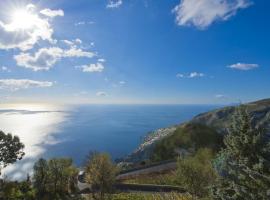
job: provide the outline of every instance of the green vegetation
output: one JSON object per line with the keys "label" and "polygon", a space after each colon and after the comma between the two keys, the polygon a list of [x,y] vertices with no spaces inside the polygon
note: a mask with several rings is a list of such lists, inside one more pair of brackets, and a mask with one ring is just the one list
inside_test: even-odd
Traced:
{"label": "green vegetation", "polygon": [[177,149],[186,149],[194,152],[201,148],[208,148],[212,149],[216,152],[222,145],[222,136],[218,134],[215,130],[204,125],[198,124],[186,124],[186,125],[178,127],[176,131],[171,135],[167,137],[160,141],[155,145],[152,157],[152,161],[160,161],[164,160],[173,159],[177,157]]}
{"label": "green vegetation", "polygon": [[76,168],[72,164],[72,159],[58,158],[60,159],[53,159],[49,160],[39,159],[34,166],[33,185],[36,191],[37,199],[70,199],[69,197],[76,192],[77,176],[78,172]]}
{"label": "green vegetation", "polygon": [[258,200],[256,199],[265,200],[270,199],[270,144],[269,139],[263,130],[252,127],[251,119],[244,107],[241,107],[238,111],[234,118],[234,120],[229,133],[224,139],[225,147],[219,154],[217,161],[218,166],[217,170],[221,173],[222,176],[217,184],[213,188],[213,195],[214,199],[233,199],[237,200],[243,199]]}
{"label": "green vegetation", "polygon": [[176,179],[178,184],[184,188],[186,188],[188,192],[198,197],[208,197],[209,195],[209,188],[215,181],[217,177],[217,176],[212,166],[211,161],[213,159],[214,155],[211,149],[203,148],[204,149],[199,149],[195,155],[186,158],[180,159],[178,161],[177,174]]}
{"label": "green vegetation", "polygon": [[[26,181],[18,182],[4,181],[1,183],[2,195],[3,199],[8,200],[13,200],[17,199],[24,200],[35,200],[35,191],[31,184],[30,177],[28,177]],[[0,198],[1,200],[1,195]]]}
{"label": "green vegetation", "polygon": [[2,169],[6,167],[10,164],[14,163],[18,160],[20,160],[23,158],[24,154],[23,150],[24,148],[24,146],[20,141],[19,137],[15,136],[13,136],[10,134],[5,134],[4,132],[0,131],[0,176],[1,174],[1,169]]}
{"label": "green vegetation", "polygon": [[89,157],[89,158],[86,164],[85,170],[86,178],[86,182],[90,184],[92,186],[93,194],[93,198],[95,199],[102,200],[106,199],[106,195],[104,194],[109,194],[113,192],[113,184],[114,186],[117,170],[116,166],[112,163],[112,162],[109,155],[108,154],[96,153],[92,153]]}
{"label": "green vegetation", "polygon": [[[139,193],[122,193],[118,194],[110,195],[109,200],[193,200],[192,196],[188,194],[183,194],[171,193],[161,194]],[[91,200],[93,199],[89,196],[90,197],[86,197],[87,200]]]}

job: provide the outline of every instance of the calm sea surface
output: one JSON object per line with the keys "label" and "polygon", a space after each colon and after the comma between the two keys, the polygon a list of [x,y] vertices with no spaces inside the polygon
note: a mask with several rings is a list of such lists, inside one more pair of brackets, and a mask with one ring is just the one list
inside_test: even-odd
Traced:
{"label": "calm sea surface", "polygon": [[44,105],[14,105],[10,106],[0,106],[0,129],[6,132],[10,132],[19,136],[26,146],[25,150],[26,154],[25,158],[16,164],[9,167],[5,170],[5,174],[12,178],[21,178],[25,172],[30,172],[34,162],[41,157],[49,158],[50,157],[72,157],[77,165],[81,165],[88,152],[93,150],[107,152],[111,154],[114,159],[124,156],[132,152],[140,143],[142,139],[147,133],[156,129],[180,123],[190,119],[197,114],[208,111],[217,107],[212,105],[85,105],[69,107],[60,107]]}

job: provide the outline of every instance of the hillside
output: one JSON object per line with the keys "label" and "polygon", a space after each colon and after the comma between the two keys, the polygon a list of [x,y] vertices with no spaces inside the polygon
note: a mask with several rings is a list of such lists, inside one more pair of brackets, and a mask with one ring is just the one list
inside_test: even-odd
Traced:
{"label": "hillside", "polygon": [[[200,114],[189,121],[180,125],[163,129],[164,130],[160,137],[156,136],[155,140],[142,144],[138,149],[125,159],[126,162],[140,162],[144,160],[160,161],[173,158],[177,154],[182,153],[183,149],[187,149],[190,151],[203,147],[209,147],[216,150],[222,146],[222,136],[227,133],[227,130],[231,122],[232,118],[237,106],[229,106],[223,108]],[[252,123],[257,127],[263,127],[270,131],[270,98],[245,104],[246,107],[252,118]]]}
{"label": "hillside", "polygon": [[[235,112],[235,106],[231,106],[200,114],[193,118],[190,122],[190,123],[201,124],[214,128],[219,132],[224,133],[226,133],[226,130],[231,122],[233,113]],[[257,127],[263,127],[269,130],[270,126],[270,99],[265,99],[258,101],[245,104],[244,104],[246,107],[249,113],[252,118],[253,125]]]}

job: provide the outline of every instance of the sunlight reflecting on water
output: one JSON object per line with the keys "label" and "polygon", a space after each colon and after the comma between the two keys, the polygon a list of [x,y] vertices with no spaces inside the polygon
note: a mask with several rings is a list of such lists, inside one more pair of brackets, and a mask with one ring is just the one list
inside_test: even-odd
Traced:
{"label": "sunlight reflecting on water", "polygon": [[3,174],[13,179],[19,179],[25,177],[28,172],[31,171],[34,162],[46,151],[43,145],[51,145],[59,143],[60,141],[55,140],[54,136],[59,130],[59,125],[66,120],[67,113],[59,110],[64,110],[64,107],[59,107],[52,105],[41,105],[20,104],[16,105],[0,105],[0,129],[6,133],[11,133],[20,137],[21,141],[25,144],[25,151],[26,155],[23,159],[15,164],[9,166],[3,170]]}

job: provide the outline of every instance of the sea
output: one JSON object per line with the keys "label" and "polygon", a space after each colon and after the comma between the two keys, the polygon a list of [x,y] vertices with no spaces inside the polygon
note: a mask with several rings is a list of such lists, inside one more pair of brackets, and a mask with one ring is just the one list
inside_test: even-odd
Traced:
{"label": "sea", "polygon": [[21,141],[25,144],[25,157],[20,161],[7,167],[3,172],[2,175],[10,179],[24,179],[28,172],[31,175],[33,164],[40,158],[69,157],[73,159],[75,165],[79,167],[82,166],[88,153],[92,151],[105,152],[109,153],[113,159],[121,158],[129,154],[136,149],[143,139],[148,133],[157,129],[166,127],[182,123],[190,119],[196,115],[220,107],[216,105],[81,105],[71,106],[40,104],[14,104],[10,105],[4,104],[0,106],[0,129],[6,133],[11,133],[20,137]]}

